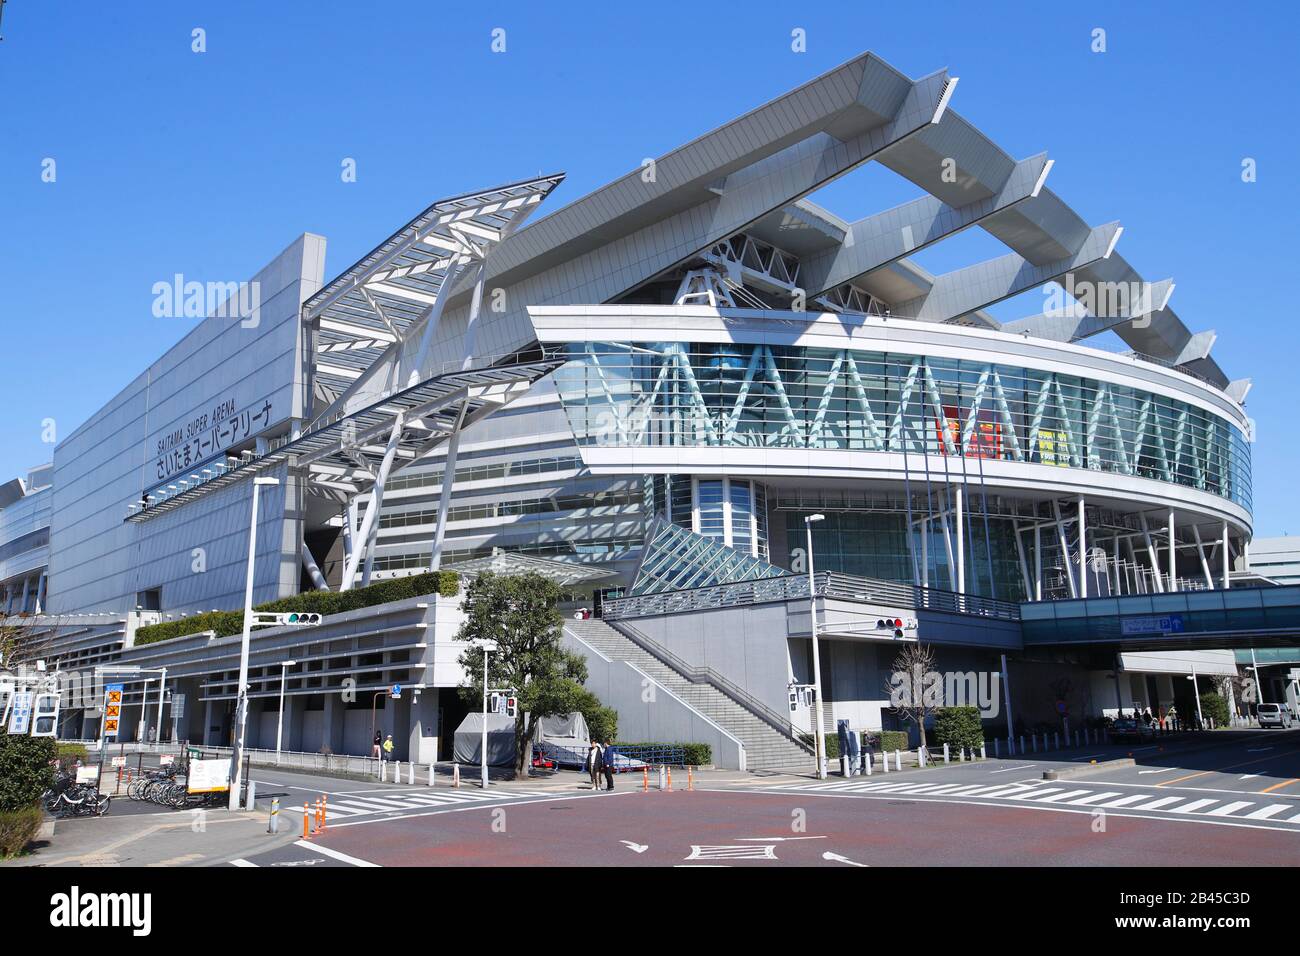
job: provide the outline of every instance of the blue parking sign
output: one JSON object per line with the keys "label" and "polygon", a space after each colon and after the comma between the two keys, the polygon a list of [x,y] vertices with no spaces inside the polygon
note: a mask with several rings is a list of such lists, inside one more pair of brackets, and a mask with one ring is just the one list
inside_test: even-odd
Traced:
{"label": "blue parking sign", "polygon": [[400,699],[402,687],[400,684],[394,684],[391,688],[390,695],[392,699]]}

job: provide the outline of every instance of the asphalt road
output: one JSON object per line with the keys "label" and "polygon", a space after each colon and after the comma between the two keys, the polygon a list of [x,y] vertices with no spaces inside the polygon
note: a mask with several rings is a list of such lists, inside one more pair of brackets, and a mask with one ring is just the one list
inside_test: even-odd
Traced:
{"label": "asphalt road", "polygon": [[[417,788],[338,788],[330,803],[353,813],[331,821],[323,833],[242,858],[239,865],[280,867],[578,865],[645,866],[902,866],[906,865],[1233,866],[1291,866],[1300,860],[1300,784],[1300,732],[1226,733],[1161,740],[1149,750],[1125,747],[1054,752],[1035,759],[968,762],[846,780],[733,775],[718,786],[705,774],[698,791],[643,792],[625,777],[614,794],[573,791],[574,784],[484,794],[477,790],[422,792]],[[1138,765],[1120,770],[1100,768],[1082,776],[1046,782],[1043,770],[1085,766],[1131,752]]]}

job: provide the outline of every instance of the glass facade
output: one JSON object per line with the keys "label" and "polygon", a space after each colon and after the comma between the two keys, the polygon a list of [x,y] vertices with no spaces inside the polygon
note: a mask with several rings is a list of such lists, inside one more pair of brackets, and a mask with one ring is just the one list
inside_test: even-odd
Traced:
{"label": "glass facade", "polygon": [[1250,451],[1242,431],[1231,421],[1179,399],[1092,379],[1001,364],[890,353],[741,344],[654,343],[631,345],[595,342],[569,345],[570,362],[555,375],[578,444],[641,447],[728,446],[886,451],[1024,462],[1137,476],[1204,490],[1250,508]]}

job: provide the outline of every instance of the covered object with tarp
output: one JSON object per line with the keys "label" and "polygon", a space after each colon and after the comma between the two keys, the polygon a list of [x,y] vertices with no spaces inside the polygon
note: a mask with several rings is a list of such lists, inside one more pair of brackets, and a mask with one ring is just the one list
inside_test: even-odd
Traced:
{"label": "covered object with tarp", "polygon": [[482,744],[484,721],[487,720],[487,762],[489,766],[502,766],[513,767],[515,763],[515,719],[502,714],[485,714],[470,711],[454,732],[454,758],[458,763],[479,764]]}
{"label": "covered object with tarp", "polygon": [[587,723],[580,711],[543,718],[537,722],[534,733],[533,743],[539,753],[553,760],[561,766],[582,766],[585,761],[591,738]]}

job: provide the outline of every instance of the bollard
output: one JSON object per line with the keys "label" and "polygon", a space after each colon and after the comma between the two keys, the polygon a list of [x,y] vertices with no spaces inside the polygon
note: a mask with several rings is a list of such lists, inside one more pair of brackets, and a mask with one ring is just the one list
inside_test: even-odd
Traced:
{"label": "bollard", "polygon": [[916,753],[917,755],[918,767],[923,768],[926,766],[925,761],[923,748],[918,746]]}
{"label": "bollard", "polygon": [[1000,738],[995,738],[995,758],[1000,759]]}
{"label": "bollard", "polygon": [[250,778],[247,783],[245,810],[254,811],[256,798],[256,782]]}
{"label": "bollard", "polygon": [[864,766],[865,774],[870,777],[873,772],[873,755],[869,750],[864,752]]}
{"label": "bollard", "polygon": [[687,791],[693,791],[693,769],[689,764],[687,768],[688,772],[688,782]]}
{"label": "bollard", "polygon": [[897,749],[895,751],[895,769],[901,771],[902,767],[901,762],[901,750]]}
{"label": "bollard", "polygon": [[273,798],[271,804],[269,815],[267,833],[272,834],[277,834],[279,823],[278,817],[280,810],[279,798]]}
{"label": "bollard", "polygon": [[433,787],[435,783],[435,763],[431,761],[429,765],[429,770],[427,786]]}
{"label": "bollard", "polygon": [[665,790],[665,768],[662,764],[658,766],[657,781],[658,790],[662,792]]}
{"label": "bollard", "polygon": [[986,742],[982,739],[980,749],[980,759],[987,759]]}
{"label": "bollard", "polygon": [[1053,749],[1060,750],[1060,739],[1058,731],[1053,731]]}
{"label": "bollard", "polygon": [[324,831],[327,827],[328,817],[328,795],[322,795],[321,800],[321,822],[320,829]]}
{"label": "bollard", "polygon": [[1025,740],[1023,733],[1019,738],[1019,751],[1022,756],[1026,753]]}
{"label": "bollard", "polygon": [[460,788],[460,772],[458,763],[453,763],[453,777],[452,784],[453,788]]}
{"label": "bollard", "polygon": [[408,777],[408,785],[415,785],[415,761],[413,760],[409,762]]}
{"label": "bollard", "polygon": [[1089,728],[1085,726],[1083,731],[1084,737],[1084,741],[1085,745],[1090,744]]}
{"label": "bollard", "polygon": [[888,751],[882,751],[881,757],[882,761],[882,772],[887,773],[889,769]]}
{"label": "bollard", "polygon": [[396,759],[393,763],[393,781],[396,785],[401,783],[401,761]]}
{"label": "bollard", "polygon": [[667,766],[667,791],[670,792],[672,791],[671,771],[671,766]]}
{"label": "bollard", "polygon": [[304,801],[303,808],[303,838],[304,840],[309,838],[309,818],[308,803]]}
{"label": "bollard", "polygon": [[1037,742],[1037,734],[1031,734],[1032,753],[1037,753],[1038,749]]}
{"label": "bollard", "polygon": [[648,793],[648,766],[643,767],[643,793]]}
{"label": "bollard", "polygon": [[944,743],[943,748],[944,746],[944,764],[950,763],[950,749],[948,743]]}

